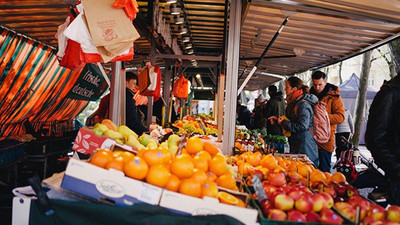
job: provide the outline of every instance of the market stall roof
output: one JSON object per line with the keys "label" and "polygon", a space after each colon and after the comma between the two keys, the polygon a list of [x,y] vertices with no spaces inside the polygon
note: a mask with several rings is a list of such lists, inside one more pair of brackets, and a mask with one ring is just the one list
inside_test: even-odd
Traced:
{"label": "market stall roof", "polygon": [[[255,0],[249,1],[243,0],[243,14],[241,32],[240,65],[239,70],[243,71],[246,66],[252,67],[285,18],[282,10],[297,12],[290,19],[256,71],[282,75],[290,75],[331,64],[352,56],[366,49],[370,49],[389,40],[399,36],[400,26],[400,6],[397,0],[378,1],[374,0],[265,0]],[[212,56],[221,56],[223,49],[224,16],[225,0],[179,0],[178,3],[181,7],[180,17],[183,17],[189,33],[181,36],[179,25],[175,24],[176,18],[171,13],[170,6],[164,0],[160,0],[165,19],[172,27],[172,35],[177,38],[182,50],[187,54],[183,38],[189,35],[195,55]],[[64,22],[68,12],[67,0],[11,0],[0,2],[0,24],[55,48],[57,48],[57,42],[54,36],[58,26]],[[128,66],[140,65],[144,61],[149,60],[150,47],[149,36],[143,36],[135,42],[135,56],[133,61],[128,63]],[[146,22],[148,1],[139,0],[140,12],[139,20]],[[245,89],[254,90],[260,82],[265,82],[263,75],[252,79]],[[147,24],[143,24],[143,29],[147,30]],[[159,59],[157,63],[162,64],[163,60]],[[158,53],[163,53],[162,49],[158,49]]]}

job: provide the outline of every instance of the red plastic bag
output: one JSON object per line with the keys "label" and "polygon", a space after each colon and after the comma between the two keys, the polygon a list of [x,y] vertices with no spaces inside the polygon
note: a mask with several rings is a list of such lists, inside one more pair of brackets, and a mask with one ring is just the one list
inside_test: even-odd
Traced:
{"label": "red plastic bag", "polygon": [[188,98],[188,79],[185,79],[182,73],[181,76],[175,83],[173,89],[173,93],[175,97],[182,98]]}
{"label": "red plastic bag", "polygon": [[82,50],[80,45],[79,43],[69,39],[67,42],[67,46],[65,52],[65,54],[59,64],[61,66],[68,68],[72,70],[79,68],[82,68],[85,64],[85,63],[82,59],[81,54]]}
{"label": "red plastic bag", "polygon": [[139,94],[146,96],[154,96],[156,101],[161,95],[161,71],[159,66],[154,66],[154,71],[157,75],[156,85],[155,90],[151,91],[146,90]]}

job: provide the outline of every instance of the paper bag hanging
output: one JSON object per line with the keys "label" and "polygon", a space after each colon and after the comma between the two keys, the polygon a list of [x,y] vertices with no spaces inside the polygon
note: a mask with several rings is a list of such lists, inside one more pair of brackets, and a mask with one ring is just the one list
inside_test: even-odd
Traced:
{"label": "paper bag hanging", "polygon": [[175,82],[173,89],[173,93],[175,97],[182,98],[188,98],[188,79],[185,79],[183,75],[183,73],[180,78]]}

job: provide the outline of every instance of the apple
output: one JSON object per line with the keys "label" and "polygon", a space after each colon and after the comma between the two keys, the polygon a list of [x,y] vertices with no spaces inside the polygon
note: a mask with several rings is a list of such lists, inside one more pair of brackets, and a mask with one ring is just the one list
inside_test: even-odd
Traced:
{"label": "apple", "polygon": [[332,224],[341,224],[343,223],[343,219],[337,214],[332,211],[331,209],[325,208],[321,211],[321,217],[320,221],[321,223]]}
{"label": "apple", "polygon": [[271,172],[268,176],[268,180],[271,185],[276,186],[281,186],[285,184],[286,184],[286,178],[284,173],[280,172]]}
{"label": "apple", "polygon": [[272,210],[274,208],[270,201],[269,201],[265,199],[266,200],[263,200],[260,204],[264,217],[265,216],[266,218],[269,214],[270,210]]}
{"label": "apple", "polygon": [[399,225],[400,223],[394,221],[386,220],[383,222],[383,224],[388,225]]}
{"label": "apple", "polygon": [[368,217],[371,216],[375,218],[377,220],[384,220],[386,217],[386,212],[385,208],[382,207],[377,204],[371,204],[370,208],[368,212]]}
{"label": "apple", "polygon": [[345,198],[343,197],[341,197],[337,196],[334,200],[334,202],[347,202]]}
{"label": "apple", "polygon": [[286,213],[283,211],[279,209],[272,209],[269,211],[268,218],[268,219],[277,220],[285,221],[287,217]]}
{"label": "apple", "polygon": [[274,202],[274,204],[276,208],[281,209],[279,210],[287,211],[292,209],[294,205],[294,200],[292,198],[285,194],[279,194],[275,197]]}
{"label": "apple", "polygon": [[367,216],[370,205],[371,205],[369,201],[365,199],[360,196],[352,196],[348,201],[349,204],[352,205],[355,210],[358,205],[360,208],[360,219],[362,220]]}
{"label": "apple", "polygon": [[299,211],[305,213],[307,213],[313,210],[313,204],[309,196],[307,195],[302,195],[300,198],[295,201],[295,208]]}
{"label": "apple", "polygon": [[400,207],[395,205],[391,205],[387,210],[387,220],[396,222],[400,222]]}
{"label": "apple", "polygon": [[365,217],[363,221],[363,225],[381,225],[385,224],[382,222],[384,221],[378,220],[372,216],[369,216]]}
{"label": "apple", "polygon": [[343,197],[347,197],[347,189],[345,188],[346,187],[340,184],[337,184],[336,188],[335,186],[334,188],[338,196]]}
{"label": "apple", "polygon": [[334,204],[335,208],[345,217],[351,221],[355,222],[356,218],[356,211],[351,204],[344,202],[338,202]]}
{"label": "apple", "polygon": [[292,185],[284,184],[285,185],[280,186],[278,190],[280,190],[287,194],[288,193],[292,191],[293,189],[294,191],[294,187]]}
{"label": "apple", "polygon": [[309,212],[305,214],[306,220],[308,222],[313,222],[315,223],[320,221],[320,215],[317,213],[312,211],[310,212]]}
{"label": "apple", "polygon": [[288,215],[287,220],[290,221],[301,222],[305,222],[306,220],[306,219],[305,215],[301,212],[297,210],[290,210],[288,213]]}
{"label": "apple", "polygon": [[311,186],[311,190],[312,189],[316,191],[323,191],[325,186],[328,186],[322,181],[314,181],[316,182],[312,182]]}
{"label": "apple", "polygon": [[264,184],[264,181],[263,184],[263,188],[265,192],[267,195],[268,196],[271,194],[276,192],[277,190],[278,189],[274,186],[269,184]]}
{"label": "apple", "polygon": [[296,183],[300,180],[301,176],[296,172],[289,172],[288,175],[289,179],[291,183]]}
{"label": "apple", "polygon": [[336,192],[334,188],[330,186],[325,186],[323,190],[323,192],[327,193],[331,195],[333,199],[335,199],[337,195]]}
{"label": "apple", "polygon": [[304,192],[300,190],[294,190],[290,191],[289,193],[287,193],[292,199],[296,201],[297,200],[304,194]]}
{"label": "apple", "polygon": [[359,192],[357,188],[350,186],[352,188],[347,189],[347,196],[350,197],[355,196],[359,196]]}
{"label": "apple", "polygon": [[313,205],[313,210],[314,212],[318,212],[322,210],[322,209],[325,205],[325,201],[326,201],[324,197],[320,194],[322,193],[317,193],[313,195],[312,194],[311,198]]}
{"label": "apple", "polygon": [[320,193],[325,200],[323,208],[327,208],[329,209],[334,205],[334,201],[331,195],[325,192],[320,192],[319,195]]}

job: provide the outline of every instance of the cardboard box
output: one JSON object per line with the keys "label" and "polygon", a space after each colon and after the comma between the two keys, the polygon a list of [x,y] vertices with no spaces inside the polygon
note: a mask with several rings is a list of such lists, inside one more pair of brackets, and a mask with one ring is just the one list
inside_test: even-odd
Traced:
{"label": "cardboard box", "polygon": [[[91,154],[98,148],[102,148],[111,149],[112,146],[117,144],[115,140],[107,138],[108,137],[102,136],[98,136],[91,130],[86,127],[84,127],[79,130],[73,145],[72,150],[79,152],[83,154]],[[122,145],[123,148],[127,150],[135,152],[135,149],[128,145]]]}
{"label": "cardboard box", "polygon": [[254,209],[239,207],[234,206],[220,203],[217,199],[209,197],[205,197],[204,199],[193,197],[166,190],[164,190],[159,205],[166,208],[170,209],[172,211],[183,214],[200,215],[207,215],[222,214],[227,215],[233,217],[238,220],[245,224],[255,224],[257,220],[258,211]]}
{"label": "cardboard box", "polygon": [[97,200],[121,206],[129,206],[135,203],[146,203],[154,205],[158,205],[163,189],[137,180],[126,177],[121,171],[110,169],[109,171],[86,162],[71,158],[68,163],[61,185],[62,188]]}

